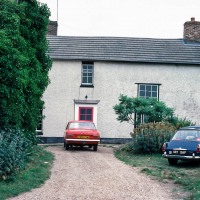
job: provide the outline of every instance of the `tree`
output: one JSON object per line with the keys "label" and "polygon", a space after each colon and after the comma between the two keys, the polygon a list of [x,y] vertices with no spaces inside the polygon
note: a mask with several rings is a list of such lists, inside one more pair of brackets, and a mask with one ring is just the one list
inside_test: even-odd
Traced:
{"label": "tree", "polygon": [[47,53],[48,47],[46,37],[47,27],[49,20],[50,12],[46,4],[40,4],[35,0],[27,0],[13,1],[1,0],[0,7],[0,39],[1,43],[0,48],[0,108],[0,128],[9,127],[19,128],[28,134],[34,134],[40,117],[40,112],[44,105],[42,100],[42,96],[49,82],[48,73],[51,67],[51,61]]}
{"label": "tree", "polygon": [[121,122],[125,121],[132,124],[137,125],[138,125],[142,122],[153,122],[170,121],[174,114],[174,113],[173,109],[166,106],[164,102],[160,101],[156,101],[158,100],[154,98],[147,98],[149,99],[141,98],[132,98],[125,95],[120,95],[119,100],[119,104],[118,104],[113,107],[115,111],[115,112],[118,116],[117,119]]}

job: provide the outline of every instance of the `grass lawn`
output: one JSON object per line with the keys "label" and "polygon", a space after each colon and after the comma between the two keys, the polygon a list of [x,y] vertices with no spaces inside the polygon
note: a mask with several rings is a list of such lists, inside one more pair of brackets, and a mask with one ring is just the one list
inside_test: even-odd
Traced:
{"label": "grass lawn", "polygon": [[35,146],[34,149],[33,154],[31,157],[31,161],[28,165],[26,169],[19,174],[18,174],[14,180],[9,182],[3,181],[0,182],[0,200],[3,200],[10,197],[15,196],[23,192],[25,192],[29,191],[34,188],[36,188],[40,186],[49,178],[50,174],[50,169],[54,159],[54,157],[52,153],[46,151],[43,147],[37,146]]}
{"label": "grass lawn", "polygon": [[182,186],[184,190],[190,193],[190,197],[186,199],[195,200],[199,200],[200,198],[200,165],[199,163],[189,162],[178,161],[178,164],[175,166],[170,166],[168,163],[167,159],[161,158],[161,154],[147,155],[140,155],[131,153],[124,150],[124,148],[120,148],[116,150],[115,151],[115,156],[122,161],[134,167],[141,167],[141,172],[154,177],[155,178],[161,181],[165,181],[166,179],[171,180],[176,184],[178,184]]}

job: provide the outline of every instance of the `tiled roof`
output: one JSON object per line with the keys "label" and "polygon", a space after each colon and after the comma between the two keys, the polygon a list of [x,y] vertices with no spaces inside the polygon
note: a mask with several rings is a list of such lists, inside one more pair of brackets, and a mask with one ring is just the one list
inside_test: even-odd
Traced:
{"label": "tiled roof", "polygon": [[115,37],[83,37],[61,36],[47,36],[49,44],[49,54],[52,59],[71,60],[78,60],[85,61],[83,60],[96,61],[108,61],[131,62],[169,63],[180,64],[200,64],[200,43],[185,43],[183,39],[163,39],[141,38]]}

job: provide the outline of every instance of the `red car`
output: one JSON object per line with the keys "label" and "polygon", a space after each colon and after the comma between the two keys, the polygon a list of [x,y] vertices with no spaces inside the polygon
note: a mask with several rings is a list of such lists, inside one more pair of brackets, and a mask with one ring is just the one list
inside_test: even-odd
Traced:
{"label": "red car", "polygon": [[89,121],[71,121],[69,122],[68,123],[66,129],[64,133],[64,146],[66,150],[73,146],[81,146],[79,147],[88,146],[89,148],[93,147],[93,150],[97,152],[98,144],[100,141],[100,135],[96,128],[94,123]]}

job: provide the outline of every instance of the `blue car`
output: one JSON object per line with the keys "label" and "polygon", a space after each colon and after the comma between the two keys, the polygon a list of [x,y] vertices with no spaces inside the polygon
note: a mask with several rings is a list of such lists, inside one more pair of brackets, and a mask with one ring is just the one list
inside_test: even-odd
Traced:
{"label": "blue car", "polygon": [[162,157],[167,158],[170,165],[176,165],[178,160],[195,160],[200,161],[200,126],[187,126],[189,127],[180,128],[175,134],[171,141],[169,142],[164,143],[162,148],[163,152],[163,153]]}

